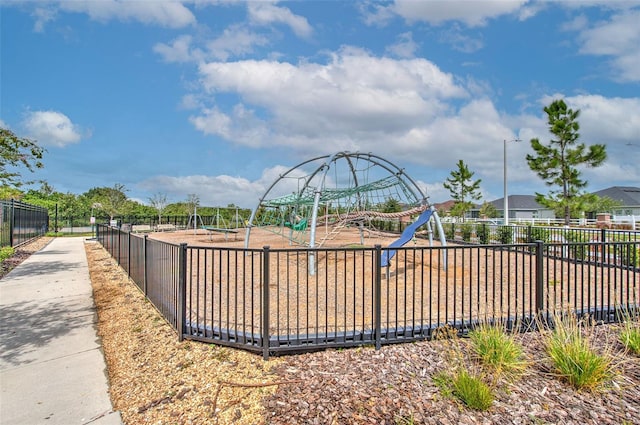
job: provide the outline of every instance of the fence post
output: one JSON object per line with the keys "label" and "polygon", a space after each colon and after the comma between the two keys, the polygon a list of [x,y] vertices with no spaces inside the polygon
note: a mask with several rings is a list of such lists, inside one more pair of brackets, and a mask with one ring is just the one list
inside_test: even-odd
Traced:
{"label": "fence post", "polygon": [[176,326],[177,328],[179,341],[183,341],[186,318],[186,268],[187,246],[186,242],[181,244],[180,243],[179,264],[178,300],[178,307],[177,322]]}
{"label": "fence post", "polygon": [[545,307],[544,304],[544,254],[543,256],[544,248],[544,242],[537,239],[536,244],[536,264],[535,262],[536,270],[535,285],[536,291],[536,295],[535,299],[536,303],[536,315],[540,321]]}
{"label": "fence post", "polygon": [[374,268],[374,289],[373,293],[374,299],[374,327],[375,349],[380,351],[381,347],[381,299],[382,263],[381,259],[382,253],[381,245],[377,244],[375,247],[374,257],[375,255]]}
{"label": "fence post", "polygon": [[602,243],[606,242],[606,229],[604,228],[601,229],[601,233],[600,240]]}
{"label": "fence post", "polygon": [[270,272],[269,268],[270,260],[270,246],[263,246],[263,261],[262,268],[263,266],[262,299],[262,336],[263,360],[269,360],[269,345],[270,341],[269,328],[270,325],[269,320],[270,313],[269,306],[270,302],[269,297],[269,290]]}
{"label": "fence post", "polygon": [[143,292],[146,299],[147,297],[147,251],[148,235],[144,234],[143,247],[142,259],[143,263]]}
{"label": "fence post", "polygon": [[117,232],[117,239],[118,247],[117,245],[118,252],[117,261],[120,266],[122,264],[121,259],[121,248],[122,244],[121,242],[122,234],[120,229],[118,227]]}
{"label": "fence post", "polygon": [[130,279],[131,277],[131,262],[132,258],[131,245],[131,232],[127,232],[129,233],[126,233],[127,243],[128,248],[127,249],[128,260],[127,263],[127,272]]}
{"label": "fence post", "polygon": [[14,238],[13,234],[15,227],[15,210],[14,201],[15,200],[11,199],[10,209],[9,234],[9,246],[13,247],[14,245]]}

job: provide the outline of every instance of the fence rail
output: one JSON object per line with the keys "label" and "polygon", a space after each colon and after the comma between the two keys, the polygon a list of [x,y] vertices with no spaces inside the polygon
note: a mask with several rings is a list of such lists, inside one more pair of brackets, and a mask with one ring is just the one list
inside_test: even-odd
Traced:
{"label": "fence rail", "polygon": [[45,208],[13,200],[8,201],[0,201],[0,247],[11,246],[13,247],[21,245],[37,237],[44,235],[48,230],[48,210]]}
{"label": "fence rail", "polygon": [[[638,309],[640,300],[640,240],[618,241],[498,244],[399,248],[389,268],[382,267],[381,258],[385,248],[251,249],[175,245],[100,225],[98,229],[98,239],[178,333],[179,337],[236,347],[263,354],[266,359],[273,354],[369,344],[379,347],[384,344],[431,338],[438,329],[448,324],[463,333],[484,321],[505,323],[509,328],[527,329],[535,326],[536,320],[552,318],[557,313],[570,310],[579,315],[589,315],[602,322],[617,322],[619,312]],[[308,273],[310,261],[315,264],[314,275]]]}

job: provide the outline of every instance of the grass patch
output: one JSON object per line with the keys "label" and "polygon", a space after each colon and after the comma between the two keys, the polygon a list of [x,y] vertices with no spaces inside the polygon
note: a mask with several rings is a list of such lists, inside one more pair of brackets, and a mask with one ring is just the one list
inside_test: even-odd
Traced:
{"label": "grass patch", "polygon": [[630,314],[625,314],[624,318],[623,327],[619,335],[620,342],[624,345],[627,350],[633,353],[638,356],[640,356],[640,319],[637,315],[634,319]]}
{"label": "grass patch", "polygon": [[6,247],[0,248],[0,262],[5,260],[9,258],[15,254],[15,249],[12,247],[8,246]]}
{"label": "grass patch", "polygon": [[612,356],[608,353],[600,354],[593,350],[587,336],[583,334],[582,324],[573,315],[566,318],[556,318],[555,327],[545,338],[546,351],[551,360],[555,370],[558,374],[575,388],[579,390],[583,389],[592,390],[598,389],[613,376]]}
{"label": "grass patch", "polygon": [[482,411],[488,410],[492,405],[494,398],[493,392],[490,386],[485,383],[480,377],[472,374],[464,368],[460,368],[451,374],[443,373],[437,375],[433,377],[434,382],[440,389],[445,396],[457,398],[470,408],[475,410]]}
{"label": "grass patch", "polygon": [[515,341],[512,335],[507,334],[503,327],[495,325],[486,324],[482,324],[472,331],[469,335],[474,353],[486,367],[490,369],[496,380],[505,375],[509,377],[514,377],[524,372],[528,365],[522,346]]}

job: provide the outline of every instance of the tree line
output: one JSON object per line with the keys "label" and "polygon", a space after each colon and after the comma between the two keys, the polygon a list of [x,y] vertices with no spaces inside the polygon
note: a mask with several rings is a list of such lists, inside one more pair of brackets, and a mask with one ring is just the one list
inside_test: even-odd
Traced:
{"label": "tree line", "polygon": [[[232,204],[222,207],[212,207],[200,206],[199,196],[190,193],[183,202],[168,203],[166,194],[157,193],[148,199],[148,206],[128,197],[125,185],[118,183],[111,187],[95,187],[79,195],[57,191],[47,182],[41,180],[39,188],[25,189],[25,186],[32,185],[36,182],[25,179],[21,171],[32,172],[36,169],[43,167],[42,159],[46,150],[38,146],[36,141],[18,136],[7,128],[0,128],[0,200],[12,199],[47,208],[51,216],[55,210],[61,219],[95,216],[100,219],[113,219],[117,217],[158,217],[158,222],[162,223],[162,217],[171,216],[190,216],[198,207],[198,214],[202,216],[214,216],[219,214],[226,221],[234,218],[237,207]],[[248,215],[247,210],[240,210],[240,216]]]}

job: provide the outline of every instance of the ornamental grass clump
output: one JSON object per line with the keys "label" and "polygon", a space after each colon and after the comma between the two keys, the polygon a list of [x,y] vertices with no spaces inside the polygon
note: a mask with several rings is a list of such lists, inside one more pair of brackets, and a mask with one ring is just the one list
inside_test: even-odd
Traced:
{"label": "ornamental grass clump", "polygon": [[460,368],[451,374],[442,373],[434,377],[434,381],[444,394],[448,396],[452,396],[457,398],[470,408],[475,410],[482,411],[488,410],[491,406],[494,400],[494,395],[490,386],[486,384],[480,376],[474,375],[464,368]]}
{"label": "ornamental grass clump", "polygon": [[458,330],[449,326],[445,326],[434,332],[434,339],[442,341],[443,346],[442,354],[446,361],[448,368],[433,377],[433,381],[445,397],[457,398],[470,408],[482,411],[490,408],[494,399],[493,388],[487,384],[483,378],[483,374],[471,372],[467,363],[469,359],[465,355],[466,350],[461,346],[466,345],[458,337]]}
{"label": "ornamental grass clump", "polygon": [[629,351],[638,356],[640,356],[640,315],[633,316],[629,314],[624,315],[623,327],[619,335],[620,341],[625,347]]}
{"label": "ornamental grass clump", "polygon": [[513,336],[508,334],[503,327],[497,325],[485,324],[481,324],[469,334],[475,356],[479,359],[485,367],[489,368],[496,380],[505,375],[512,378],[524,372],[528,365],[521,345],[515,341]]}
{"label": "ornamental grass clump", "polygon": [[556,372],[576,389],[596,390],[613,377],[613,356],[609,353],[598,354],[591,346],[589,339],[583,334],[582,323],[577,320],[574,315],[567,318],[555,318],[555,327],[546,337],[545,345],[547,353],[551,360]]}

